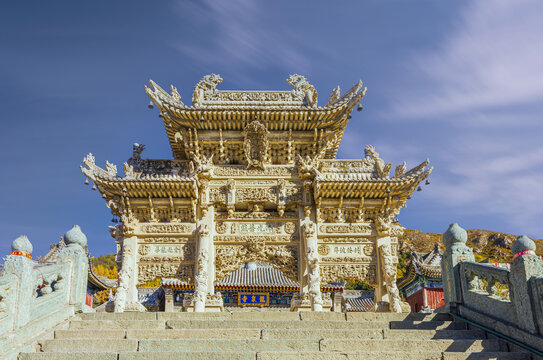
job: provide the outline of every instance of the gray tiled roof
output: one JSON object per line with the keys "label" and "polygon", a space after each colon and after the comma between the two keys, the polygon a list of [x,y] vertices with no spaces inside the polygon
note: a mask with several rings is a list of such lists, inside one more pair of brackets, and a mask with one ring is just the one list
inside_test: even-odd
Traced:
{"label": "gray tiled roof", "polygon": [[247,263],[239,269],[233,272],[231,275],[217,283],[216,286],[247,286],[264,287],[268,286],[281,287],[299,287],[298,283],[286,277],[279,271],[275,269],[268,263],[256,261],[258,262]]}
{"label": "gray tiled roof", "polygon": [[369,297],[359,297],[355,298],[349,298],[345,299],[346,301],[345,311],[348,312],[361,312],[370,311],[373,309],[374,305],[374,299]]}

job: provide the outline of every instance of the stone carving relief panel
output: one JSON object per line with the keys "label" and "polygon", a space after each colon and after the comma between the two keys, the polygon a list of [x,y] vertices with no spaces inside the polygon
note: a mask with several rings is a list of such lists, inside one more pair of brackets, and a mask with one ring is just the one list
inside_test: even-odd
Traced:
{"label": "stone carving relief panel", "polygon": [[144,244],[138,246],[139,261],[147,262],[160,261],[166,262],[169,261],[192,260],[194,257],[194,245],[190,244],[154,244],[152,245]]}
{"label": "stone carving relief panel", "polygon": [[193,280],[193,269],[194,265],[190,264],[183,264],[167,262],[161,263],[138,263],[138,283],[141,284],[159,278],[176,278],[182,281],[191,283]]}
{"label": "stone carving relief panel", "polygon": [[368,235],[372,235],[373,231],[372,225],[368,223],[358,223],[354,224],[350,223],[346,224],[341,224],[335,223],[337,224],[323,224],[319,226],[319,232],[322,234],[345,234]]}
{"label": "stone carving relief panel", "polygon": [[164,233],[187,234],[192,234],[195,228],[195,224],[176,224],[166,223],[162,224],[158,223],[152,224],[140,224],[140,232],[146,234],[159,233],[157,234]]}
{"label": "stone carving relief panel", "polygon": [[320,266],[321,284],[326,284],[343,279],[357,279],[365,282],[373,286],[377,285],[376,276],[376,264],[331,264],[321,263]]}
{"label": "stone carving relief panel", "polygon": [[247,243],[242,245],[217,245],[216,250],[216,258],[215,262],[216,268],[216,280],[220,281],[234,271],[240,268],[243,264],[253,261],[264,261],[269,263],[275,268],[294,281],[298,281],[298,245],[269,245],[257,237],[253,237],[248,239]]}

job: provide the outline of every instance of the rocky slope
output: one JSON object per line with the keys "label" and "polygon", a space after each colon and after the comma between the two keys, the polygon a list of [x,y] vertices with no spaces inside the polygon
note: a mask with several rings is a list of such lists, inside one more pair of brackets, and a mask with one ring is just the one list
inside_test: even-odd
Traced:
{"label": "rocky slope", "polygon": [[[488,260],[490,262],[511,262],[513,258],[511,251],[511,247],[517,236],[504,233],[478,229],[467,230],[468,236],[468,240],[467,245],[474,249],[475,256],[477,261]],[[400,253],[405,253],[409,251],[409,245],[413,246],[417,252],[428,252],[433,248],[436,242],[440,243],[443,250],[444,248],[442,241],[442,233],[428,233],[412,229],[407,229],[399,239],[400,245]],[[543,256],[543,239],[533,239],[537,247],[536,253]]]}

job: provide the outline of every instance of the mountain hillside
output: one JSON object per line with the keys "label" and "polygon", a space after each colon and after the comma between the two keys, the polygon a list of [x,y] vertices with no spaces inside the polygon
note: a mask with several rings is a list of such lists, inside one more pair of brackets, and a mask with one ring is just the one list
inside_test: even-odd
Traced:
{"label": "mountain hillside", "polygon": [[[510,262],[514,259],[511,250],[511,246],[518,236],[504,233],[478,229],[467,230],[468,236],[467,246],[472,247],[477,261],[500,262]],[[418,252],[429,252],[434,246],[436,242],[440,243],[440,247],[444,250],[442,239],[442,233],[426,233],[418,230],[410,229],[406,229],[403,235],[399,238],[400,246],[400,255],[409,252],[409,244]],[[543,256],[543,239],[533,239],[537,247],[536,253]]]}

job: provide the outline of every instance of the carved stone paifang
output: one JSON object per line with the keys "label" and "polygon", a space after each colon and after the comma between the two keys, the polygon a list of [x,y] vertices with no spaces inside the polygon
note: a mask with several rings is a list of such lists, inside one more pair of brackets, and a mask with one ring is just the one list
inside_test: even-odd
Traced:
{"label": "carved stone paifang", "polygon": [[328,302],[319,291],[321,286],[346,279],[362,280],[374,286],[382,299],[389,299],[392,311],[397,311],[393,269],[397,262],[397,238],[403,230],[396,218],[417,187],[432,171],[427,160],[410,169],[403,163],[394,167],[383,160],[373,146],[366,145],[363,159],[343,160],[336,158],[352,109],[363,99],[366,90],[361,81],[342,94],[339,87],[335,88],[324,106],[319,106],[317,91],[304,76],[296,74],[288,76],[289,89],[274,91],[221,91],[222,77],[215,73],[203,77],[194,88],[191,106],[182,102],[181,92],[173,85],[167,92],[151,80],[146,92],[162,115],[174,159],[142,159],[144,145],[134,144],[132,157],[123,164],[124,177],[117,170],[118,166],[108,162],[101,168],[91,153],[83,159],[82,171],[100,193],[118,224],[109,228],[118,248],[117,261],[122,265],[118,311],[123,311],[122,296],[128,305],[133,299],[135,285],[161,278],[175,278],[194,286],[196,292],[188,304],[196,311],[206,311],[208,306],[222,309],[220,295],[214,293],[214,284],[249,261],[266,261],[300,285],[300,293],[292,302],[294,310],[308,306],[315,311],[322,310]]}

